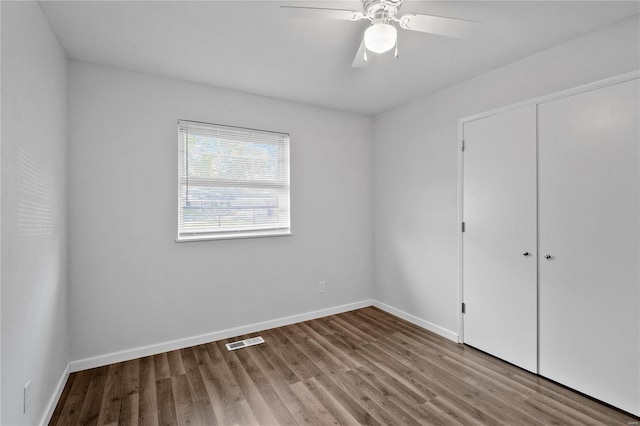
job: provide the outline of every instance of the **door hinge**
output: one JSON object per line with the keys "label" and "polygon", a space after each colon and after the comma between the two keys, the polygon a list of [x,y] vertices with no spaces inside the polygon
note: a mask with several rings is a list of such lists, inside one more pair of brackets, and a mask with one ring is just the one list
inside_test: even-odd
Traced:
{"label": "door hinge", "polygon": [[465,222],[462,222],[461,227],[461,231],[464,232],[465,232],[466,229]]}
{"label": "door hinge", "polygon": [[465,303],[463,303],[462,302],[461,311],[464,315],[466,312],[466,307]]}
{"label": "door hinge", "polygon": [[465,142],[466,141],[462,140],[461,147],[461,151],[464,152],[465,150]]}

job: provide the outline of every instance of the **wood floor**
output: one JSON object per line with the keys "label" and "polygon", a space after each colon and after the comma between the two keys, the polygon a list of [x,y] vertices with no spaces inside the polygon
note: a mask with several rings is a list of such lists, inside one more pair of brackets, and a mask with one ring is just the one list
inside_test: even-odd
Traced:
{"label": "wood floor", "polygon": [[346,424],[401,425],[503,424],[508,425],[636,425],[638,420],[464,345],[459,345],[375,308],[367,308],[260,332],[265,344],[228,352],[223,344],[236,339],[220,341],[71,374],[51,421],[51,425],[261,425],[294,424],[317,425]]}

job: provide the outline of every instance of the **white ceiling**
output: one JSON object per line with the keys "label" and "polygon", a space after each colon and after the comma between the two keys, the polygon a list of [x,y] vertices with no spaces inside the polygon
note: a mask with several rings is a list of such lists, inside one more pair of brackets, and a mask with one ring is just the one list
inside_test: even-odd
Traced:
{"label": "white ceiling", "polygon": [[288,100],[366,114],[377,114],[466,79],[567,41],[640,12],[640,1],[405,1],[401,10],[480,21],[482,25],[471,39],[461,40],[401,30],[399,34],[399,58],[393,60],[392,53],[377,57],[368,68],[353,69],[351,64],[367,22],[288,19],[280,16],[279,7],[285,4],[360,10],[360,1],[236,1],[40,1],[41,6],[54,31],[71,58]]}

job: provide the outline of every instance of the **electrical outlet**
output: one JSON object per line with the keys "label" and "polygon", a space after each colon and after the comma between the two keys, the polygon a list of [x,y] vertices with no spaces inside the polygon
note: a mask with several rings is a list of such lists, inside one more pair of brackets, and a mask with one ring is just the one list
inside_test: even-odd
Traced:
{"label": "electrical outlet", "polygon": [[323,293],[325,292],[326,282],[324,281],[320,281],[318,287],[318,291],[319,293]]}
{"label": "electrical outlet", "polygon": [[23,392],[23,412],[25,415],[28,411],[30,407],[31,401],[31,384],[30,380],[24,385]]}

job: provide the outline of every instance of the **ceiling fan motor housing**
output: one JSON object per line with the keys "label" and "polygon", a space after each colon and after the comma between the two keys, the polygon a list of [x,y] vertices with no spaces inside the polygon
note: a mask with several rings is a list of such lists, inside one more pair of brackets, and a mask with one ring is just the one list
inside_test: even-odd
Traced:
{"label": "ceiling fan motor housing", "polygon": [[387,23],[393,19],[397,13],[400,5],[403,0],[363,0],[363,9],[366,17],[374,23],[382,22],[383,23]]}

